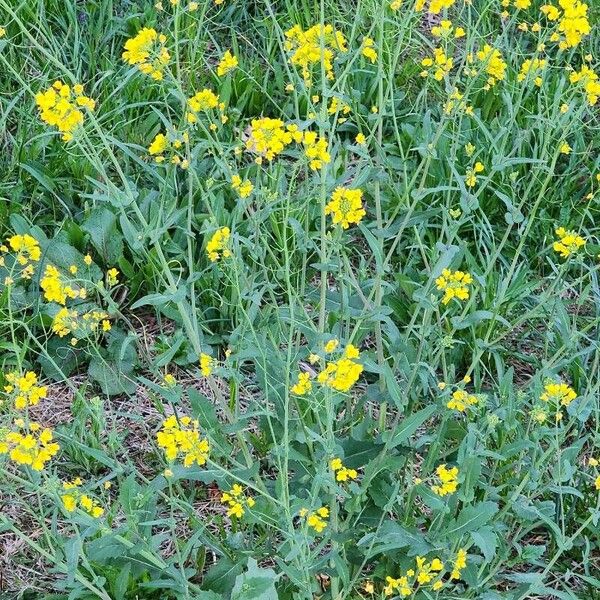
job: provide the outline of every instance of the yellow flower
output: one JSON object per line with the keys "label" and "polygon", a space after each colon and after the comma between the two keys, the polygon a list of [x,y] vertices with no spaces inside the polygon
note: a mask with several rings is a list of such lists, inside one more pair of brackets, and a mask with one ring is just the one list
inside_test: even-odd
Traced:
{"label": "yellow flower", "polygon": [[582,237],[572,230],[567,230],[563,227],[556,228],[556,234],[560,240],[553,242],[553,250],[560,254],[562,258],[567,258],[572,254],[576,254],[581,247],[585,246],[586,240]]}
{"label": "yellow flower", "polygon": [[453,568],[450,577],[451,580],[455,580],[460,579],[461,575],[461,571],[466,567],[467,563],[467,552],[463,549],[459,549],[459,550],[453,564]]}
{"label": "yellow flower", "polygon": [[256,504],[252,497],[245,494],[243,489],[237,482],[228,492],[224,492],[221,497],[221,502],[229,506],[228,507],[227,516],[241,518],[245,512],[246,507],[251,508]]}
{"label": "yellow flower", "polygon": [[[309,165],[312,170],[316,170],[321,169],[324,164],[328,164],[330,161],[330,155],[327,150],[328,146],[327,138],[323,137],[319,138],[315,132],[308,131],[303,134],[302,143],[305,149],[305,154],[309,161]],[[290,126],[288,126],[288,130],[291,130]],[[292,128],[292,133],[295,133]]]}
{"label": "yellow flower", "polygon": [[563,154],[568,155],[571,153],[572,149],[568,142],[563,142],[560,147],[560,152]]}
{"label": "yellow flower", "polygon": [[364,57],[371,61],[371,63],[375,63],[377,60],[377,52],[374,47],[375,43],[372,38],[366,37],[363,41],[362,48],[361,52]]}
{"label": "yellow flower", "polygon": [[210,240],[208,241],[206,250],[208,257],[211,262],[215,262],[221,258],[227,258],[231,257],[231,252],[228,246],[231,233],[229,227],[221,227],[212,236]]}
{"label": "yellow flower", "polygon": [[[8,243],[12,251],[16,252],[21,260],[17,260],[21,265],[24,262],[30,261],[39,262],[41,255],[41,251],[38,240],[27,234],[23,235],[14,235],[8,239]],[[5,253],[8,250],[4,249]]]}
{"label": "yellow flower", "polygon": [[168,373],[164,375],[163,380],[166,386],[171,387],[175,386],[177,382],[176,378],[172,374]]}
{"label": "yellow flower", "polygon": [[47,386],[42,386],[38,385],[38,379],[36,373],[29,371],[22,375],[16,372],[5,373],[5,378],[8,384],[4,386],[4,391],[8,394],[12,396],[16,410],[22,410],[29,406],[34,406],[38,404],[40,400],[47,397]]}
{"label": "yellow flower", "polygon": [[314,529],[316,533],[320,533],[326,528],[327,524],[327,520],[329,517],[329,509],[326,507],[322,507],[313,512],[309,513],[307,509],[302,509],[300,512],[300,516],[306,519],[308,526]]}
{"label": "yellow flower", "polygon": [[178,419],[174,414],[172,416],[163,421],[161,429],[156,435],[157,443],[164,451],[166,457],[169,462],[182,458],[185,468],[195,464],[201,466],[205,464],[208,458],[210,447],[208,440],[200,438],[199,425],[197,420],[193,420],[188,416],[183,416]]}
{"label": "yellow flower", "polygon": [[340,458],[335,458],[330,461],[330,468],[335,474],[336,481],[340,482],[344,482],[350,480],[355,480],[358,475],[357,471],[354,469],[350,469],[344,466]]}
{"label": "yellow flower", "polygon": [[297,24],[286,32],[285,50],[291,53],[290,60],[291,64],[300,68],[303,79],[308,86],[311,84],[311,67],[322,64],[328,79],[333,79],[333,61],[337,52],[347,52],[346,40],[342,33],[336,30],[329,24],[322,25],[316,25],[305,31]]}
{"label": "yellow flower", "polygon": [[600,83],[598,75],[594,71],[586,65],[583,65],[580,70],[571,72],[569,79],[571,84],[578,84],[583,90],[586,95],[587,100],[590,106],[595,105],[600,95]]}
{"label": "yellow flower", "polygon": [[42,121],[57,128],[61,134],[64,141],[70,141],[76,129],[84,123],[84,114],[80,109],[84,108],[92,112],[95,107],[95,101],[83,94],[83,86],[76,84],[73,88],[59,80],[44,92],[39,92],[35,97]]}
{"label": "yellow flower", "polygon": [[545,402],[550,402],[558,406],[567,406],[577,397],[577,393],[569,385],[562,383],[547,382],[544,387],[544,391],[541,395],[539,399]]}
{"label": "yellow flower", "polygon": [[292,133],[284,128],[284,122],[279,119],[273,119],[266,117],[259,119],[252,119],[250,133],[245,145],[247,150],[270,161],[272,161],[276,155],[281,153],[292,141]]}
{"label": "yellow flower", "polygon": [[61,495],[61,499],[64,507],[68,512],[74,512],[78,506],[92,517],[99,518],[104,514],[104,510],[99,503],[86,494],[81,493],[79,488],[82,484],[81,478],[77,478],[70,482],[63,482],[63,489],[69,493]]}
{"label": "yellow flower", "polygon": [[326,368],[318,374],[317,379],[319,383],[337,391],[346,392],[357,382],[359,377],[363,370],[363,366],[355,360],[359,358],[359,350],[349,343],[342,357],[336,361],[327,363]]}
{"label": "yellow flower", "polygon": [[87,294],[85,288],[74,287],[64,282],[61,274],[59,270],[51,264],[47,264],[43,276],[40,280],[40,286],[44,292],[44,298],[50,302],[55,302],[64,306],[68,299],[85,298]]}
{"label": "yellow flower", "polygon": [[245,198],[249,196],[252,192],[254,188],[253,184],[248,180],[244,180],[238,175],[236,174],[232,176],[231,183],[233,190],[237,192],[241,198]]}
{"label": "yellow flower", "polygon": [[[188,123],[193,124],[198,121],[198,113],[205,112],[218,108],[223,112],[224,106],[220,101],[218,95],[208,88],[205,88],[190,98],[189,97],[187,102],[189,110],[186,114],[186,119]],[[211,122],[211,128],[215,124]]]}
{"label": "yellow flower", "polygon": [[439,485],[435,485],[431,486],[432,491],[439,496],[444,496],[452,494],[456,492],[458,484],[458,474],[459,472],[457,467],[452,467],[451,469],[447,469],[445,463],[437,467],[436,472],[437,477],[439,480]]}
{"label": "yellow flower", "polygon": [[154,28],[143,28],[136,36],[127,40],[125,44],[125,49],[122,55],[123,60],[130,65],[135,65],[140,71],[156,80],[162,80],[163,76],[164,70],[170,59],[170,55],[166,47],[166,36],[158,33]]}
{"label": "yellow flower", "polygon": [[443,305],[447,304],[454,298],[461,300],[467,300],[469,297],[469,290],[468,286],[473,282],[472,276],[468,273],[457,271],[452,272],[448,269],[444,269],[441,276],[437,278],[435,282],[438,290],[444,291],[444,296],[442,300]]}
{"label": "yellow flower", "polygon": [[600,491],[600,474],[595,480],[595,484],[594,482],[595,488],[596,490]]}
{"label": "yellow flower", "polygon": [[558,21],[557,26],[552,41],[558,41],[560,49],[566,49],[575,47],[580,44],[583,38],[591,33],[591,27],[587,15],[588,5],[578,0],[558,0],[559,8],[553,5],[543,5],[540,10],[550,22]]}
{"label": "yellow flower", "polygon": [[330,340],[324,345],[324,349],[326,353],[329,353],[334,352],[337,348],[339,344],[339,340],[334,338]]}
{"label": "yellow flower", "polygon": [[517,78],[520,83],[526,79],[532,79],[537,87],[542,86],[542,73],[546,67],[547,61],[543,59],[533,58],[535,59],[527,59],[522,63],[520,71]]}
{"label": "yellow flower", "polygon": [[359,223],[366,213],[362,206],[362,190],[358,188],[354,190],[342,187],[337,187],[333,193],[330,202],[325,206],[325,215],[332,215],[334,225],[340,224],[343,229],[347,229],[350,225]]}
{"label": "yellow flower", "polygon": [[214,358],[207,354],[201,352],[200,359],[200,367],[202,375],[206,377],[210,376],[216,366],[216,362]]}
{"label": "yellow flower", "polygon": [[294,394],[301,396],[311,391],[312,387],[312,383],[310,380],[310,374],[306,372],[298,373],[298,378],[297,383],[293,385],[289,390]]}
{"label": "yellow flower", "polygon": [[238,61],[237,57],[231,54],[230,50],[227,50],[223,55],[218,65],[217,70],[217,74],[220,78],[235,69],[238,65]]}
{"label": "yellow flower", "polygon": [[447,406],[450,409],[456,410],[460,412],[465,412],[469,406],[477,405],[478,401],[477,396],[469,394],[463,390],[457,390],[453,392],[451,400],[448,401]]}
{"label": "yellow flower", "polygon": [[111,268],[106,272],[107,284],[110,287],[117,285],[119,272],[117,268]]}
{"label": "yellow flower", "polygon": [[53,431],[48,428],[42,429],[38,423],[31,422],[27,425],[19,418],[15,422],[16,430],[0,431],[0,455],[8,453],[10,460],[18,464],[29,466],[36,471],[42,471],[47,463],[58,453],[60,446],[53,441]]}
{"label": "yellow flower", "polygon": [[424,69],[420,74],[423,77],[428,77],[431,73],[436,81],[442,81],[445,76],[449,74],[453,66],[453,59],[447,56],[442,48],[435,48],[434,51],[433,57],[426,57],[420,62]]}
{"label": "yellow flower", "polygon": [[[488,76],[487,84],[484,89],[489,89],[495,85],[500,81],[505,79],[507,66],[503,59],[502,55],[498,49],[494,48],[486,43],[483,48],[475,54],[479,64],[480,70],[476,69],[469,69],[467,73],[472,76],[476,76],[481,72],[485,72]],[[467,59],[468,64],[473,62],[473,57],[469,55]]]}

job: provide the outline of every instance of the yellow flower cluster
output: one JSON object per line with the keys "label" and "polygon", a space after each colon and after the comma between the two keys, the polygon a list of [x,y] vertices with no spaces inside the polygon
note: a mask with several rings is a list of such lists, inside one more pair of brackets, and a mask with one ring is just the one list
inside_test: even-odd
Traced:
{"label": "yellow flower cluster", "polygon": [[465,184],[469,187],[474,187],[477,183],[477,175],[485,170],[484,165],[480,162],[476,162],[472,167],[467,170],[465,177]]}
{"label": "yellow flower cluster", "polygon": [[64,282],[61,272],[53,265],[47,263],[43,276],[40,281],[40,286],[44,292],[44,298],[50,302],[55,302],[64,306],[66,303],[67,299],[76,299],[78,298],[85,299],[87,295],[85,288],[81,287],[73,287],[68,283]]}
{"label": "yellow flower cluster", "polygon": [[[34,272],[34,267],[33,263],[39,262],[41,255],[41,250],[38,241],[33,237],[27,234],[22,235],[14,235],[7,239],[7,245],[4,244],[0,245],[0,267],[8,267],[6,257],[11,256],[13,263],[10,267],[11,272],[11,276],[7,276],[4,282],[7,285],[13,282],[14,276],[30,280]],[[18,265],[18,273],[15,272],[15,265]]]}
{"label": "yellow flower cluster", "polygon": [[330,469],[335,473],[335,477],[336,481],[341,482],[345,482],[351,480],[355,480],[358,476],[358,472],[354,469],[348,468],[344,466],[342,460],[339,458],[333,458],[330,462]]}
{"label": "yellow flower cluster", "polygon": [[455,38],[460,38],[466,35],[464,28],[460,27],[454,28],[450,20],[441,20],[440,24],[432,27],[431,32],[434,37],[446,39],[452,36]]}
{"label": "yellow flower cluster", "polygon": [[447,100],[444,105],[444,110],[445,114],[449,114],[455,110],[459,110],[464,111],[468,115],[473,115],[473,107],[469,105],[463,100],[464,96],[459,90],[458,88],[453,88],[450,92]]}
{"label": "yellow flower cluster", "polygon": [[310,379],[310,374],[307,372],[302,372],[298,374],[298,378],[297,383],[291,386],[290,390],[293,394],[301,396],[306,394],[311,391],[312,387],[312,383]]}
{"label": "yellow flower cluster", "polygon": [[232,254],[228,246],[230,238],[230,231],[229,227],[221,227],[212,236],[210,240],[208,241],[206,250],[208,257],[211,262],[215,262],[221,258],[229,258]]}
{"label": "yellow flower cluster", "polygon": [[4,387],[4,391],[9,395],[13,396],[14,405],[17,410],[21,410],[29,406],[33,406],[38,404],[40,400],[47,397],[47,386],[42,386],[38,385],[38,379],[36,373],[29,371],[22,375],[16,372],[6,373],[5,376],[7,383]]}
{"label": "yellow flower cluster", "polygon": [[246,198],[252,194],[254,187],[250,180],[243,180],[238,174],[233,174],[231,181],[232,189],[237,192],[242,199]]}
{"label": "yellow flower cluster", "polygon": [[205,464],[208,458],[210,447],[208,440],[200,438],[199,425],[197,420],[193,420],[188,416],[182,416],[179,419],[174,415],[163,421],[162,428],[158,431],[156,436],[158,446],[163,448],[166,457],[169,462],[175,461],[176,459],[181,458],[185,467],[188,467],[194,464],[201,466]]}
{"label": "yellow flower cluster", "polygon": [[337,113],[341,113],[345,117],[339,117],[338,120],[339,123],[343,123],[347,120],[345,116],[351,113],[351,107],[346,103],[342,100],[335,96],[331,98],[327,111],[329,115],[333,115]]}
{"label": "yellow flower cluster", "polygon": [[316,533],[320,533],[327,527],[329,515],[329,509],[324,506],[311,513],[306,508],[300,509],[299,516],[306,519],[308,526],[315,530]]}
{"label": "yellow flower cluster", "polygon": [[148,153],[153,157],[155,162],[159,164],[165,162],[165,153],[170,153],[170,163],[178,165],[184,170],[189,167],[189,160],[178,153],[183,149],[185,144],[189,141],[189,136],[187,132],[180,134],[174,132],[166,135],[162,133],[158,133],[153,140],[148,148]]}
{"label": "yellow flower cluster", "polygon": [[450,580],[457,580],[461,578],[461,572],[467,565],[467,554],[466,550],[461,548],[458,552],[456,557],[453,563],[452,570],[450,576]]}
{"label": "yellow flower cluster", "polygon": [[[444,9],[448,9],[454,4],[456,0],[430,0],[429,5],[428,12],[432,14],[438,14]],[[427,0],[416,0],[415,5],[415,11],[421,11],[425,6]]]}
{"label": "yellow flower cluster", "polygon": [[562,258],[567,258],[572,254],[576,254],[581,247],[585,246],[586,240],[574,231],[565,229],[564,227],[558,227],[555,232],[559,239],[553,243],[553,250],[560,254]]}
{"label": "yellow flower cluster", "polygon": [[436,473],[440,485],[436,484],[430,487],[435,494],[443,497],[444,496],[452,494],[456,492],[458,484],[458,476],[459,472],[457,467],[454,467],[447,469],[445,464],[437,466]]}
{"label": "yellow flower cluster", "polygon": [[544,387],[544,391],[541,395],[539,399],[545,402],[551,403],[557,406],[569,406],[570,403],[577,398],[577,394],[573,388],[564,383],[547,382]]}
{"label": "yellow flower cluster", "polygon": [[477,396],[470,394],[463,390],[457,390],[452,393],[452,398],[448,401],[447,406],[449,409],[456,410],[460,412],[465,412],[468,407],[478,404],[478,400]]}
{"label": "yellow flower cluster", "polygon": [[356,189],[349,189],[341,186],[336,188],[332,195],[330,202],[325,207],[325,215],[332,215],[334,225],[340,224],[343,229],[347,229],[350,225],[359,223],[366,214],[362,204],[362,190],[358,188]]}
{"label": "yellow flower cluster", "polygon": [[[223,113],[225,107],[224,103],[220,102],[218,95],[208,88],[205,88],[189,98],[187,102],[189,110],[186,115],[187,122],[192,124],[198,122],[198,113],[205,112],[218,108]],[[221,118],[223,123],[226,119],[224,115]]]}
{"label": "yellow flower cluster", "polygon": [[447,56],[442,48],[434,48],[434,57],[427,57],[422,60],[421,64],[424,68],[420,74],[422,77],[426,77],[432,73],[434,78],[437,82],[443,80],[446,75],[448,75],[452,68],[453,64],[453,60]]}
{"label": "yellow flower cluster", "polygon": [[535,59],[526,59],[522,64],[517,78],[519,82],[532,78],[537,87],[541,87],[542,83],[542,77],[543,71],[546,67],[547,61],[544,59],[533,58]]}
{"label": "yellow flower cluster", "polygon": [[122,55],[123,60],[129,64],[134,65],[143,73],[150,76],[156,80],[162,80],[165,67],[169,63],[170,55],[165,45],[167,40],[165,34],[159,34],[154,28],[143,28],[136,36],[127,40],[124,47],[125,49]]}
{"label": "yellow flower cluster", "polygon": [[104,514],[104,510],[99,503],[86,494],[81,493],[79,489],[83,482],[81,478],[77,478],[72,481],[63,483],[63,490],[68,493],[62,494],[61,499],[65,508],[68,512],[74,512],[78,506],[87,513],[94,518],[99,518]]}
{"label": "yellow flower cluster", "polygon": [[238,65],[238,61],[237,57],[233,55],[228,49],[223,55],[217,67],[217,74],[220,78],[235,69]]}
{"label": "yellow flower cluster", "polygon": [[77,84],[71,87],[59,80],[44,92],[39,92],[35,97],[36,103],[40,112],[40,118],[46,123],[57,128],[61,132],[63,141],[72,140],[74,131],[83,123],[84,119],[82,108],[93,111],[95,107],[95,101],[84,95],[83,85]]}
{"label": "yellow flower cluster", "polygon": [[[429,561],[424,557],[420,556],[416,556],[415,560],[416,564],[414,569],[408,569],[405,574],[397,578],[386,576],[386,585],[383,590],[385,596],[397,595],[401,597],[406,597],[411,596],[420,588],[428,585],[433,592],[441,590],[444,586],[445,566],[443,561],[436,557]],[[462,570],[466,567],[467,561],[467,552],[463,549],[459,549],[456,557],[452,562],[452,570],[450,574],[450,580],[455,580],[460,579]]]}
{"label": "yellow flower cluster", "polygon": [[245,507],[251,508],[256,504],[253,498],[245,494],[243,488],[238,484],[234,484],[228,492],[224,492],[221,497],[221,502],[229,506],[228,507],[227,516],[241,518],[245,512]]}
{"label": "yellow flower cluster", "polygon": [[290,60],[291,64],[300,68],[303,79],[308,87],[311,83],[311,68],[315,65],[323,64],[327,79],[334,79],[333,62],[337,52],[347,52],[346,40],[342,33],[336,30],[332,26],[327,24],[322,26],[318,24],[305,31],[297,24],[285,33],[285,50],[291,53]]}
{"label": "yellow flower cluster", "polygon": [[328,146],[327,138],[323,137],[318,137],[317,133],[309,131],[305,131],[302,137],[302,143],[304,147],[305,156],[309,159],[309,165],[312,170],[318,170],[322,168],[324,164],[328,164],[331,159],[330,155],[327,150]]}
{"label": "yellow flower cluster", "polygon": [[357,381],[363,370],[363,366],[355,360],[359,358],[359,352],[357,348],[351,344],[347,344],[342,357],[336,361],[328,362],[325,369],[318,374],[317,379],[319,383],[337,391],[348,392]]}
{"label": "yellow flower cluster", "polygon": [[366,58],[372,63],[376,62],[378,57],[377,52],[374,47],[375,43],[373,39],[369,37],[365,37],[363,41],[361,53]]}
{"label": "yellow flower cluster", "polygon": [[[478,68],[473,68],[469,67],[465,69],[465,73],[470,76],[474,77],[478,76],[480,72],[485,72],[488,76],[487,82],[483,89],[487,90],[496,85],[500,81],[505,79],[507,66],[500,51],[486,43],[483,48],[476,53],[476,58],[478,62]],[[468,55],[467,60],[469,64],[474,64],[474,59],[472,55]]]}
{"label": "yellow flower cluster", "polygon": [[280,153],[293,141],[292,132],[286,129],[283,120],[265,117],[258,119],[252,119],[250,134],[246,142],[246,149],[249,151],[258,155],[257,162],[264,157],[269,161],[272,161],[276,155]]}
{"label": "yellow flower cluster", "polygon": [[[111,328],[111,324],[106,312],[98,310],[89,311],[81,314],[76,310],[64,307],[55,314],[52,325],[52,331],[60,337],[64,337],[69,334],[77,332],[79,337],[84,337],[97,331],[100,325],[103,332],[108,332]],[[71,340],[72,345],[77,345],[77,338]]]}
{"label": "yellow flower cluster", "polygon": [[469,297],[469,290],[468,286],[474,281],[470,274],[460,271],[453,272],[448,269],[444,269],[441,276],[437,278],[435,282],[438,290],[445,292],[441,302],[446,305],[454,298],[461,300],[467,300]]}
{"label": "yellow flower cluster", "polygon": [[200,359],[200,369],[203,376],[206,377],[210,376],[213,371],[214,367],[216,366],[216,362],[214,358],[207,354],[201,352]]}
{"label": "yellow flower cluster", "polygon": [[540,10],[546,16],[549,21],[558,21],[557,31],[550,37],[551,41],[558,42],[561,49],[566,49],[576,47],[582,40],[586,36],[591,32],[591,27],[587,17],[588,5],[578,0],[558,0],[559,7],[550,4],[542,6]]}
{"label": "yellow flower cluster", "polygon": [[595,71],[584,64],[579,71],[574,71],[569,75],[570,83],[575,84],[579,84],[585,92],[588,103],[592,106],[596,104],[600,95],[600,83],[599,78]]}
{"label": "yellow flower cluster", "polygon": [[34,471],[42,471],[45,466],[58,452],[60,448],[58,444],[53,441],[53,433],[51,429],[47,428],[42,429],[38,423],[32,422],[27,424],[21,419],[16,419],[14,423],[19,431],[0,431],[0,455],[8,454],[10,459],[18,464],[30,466]]}

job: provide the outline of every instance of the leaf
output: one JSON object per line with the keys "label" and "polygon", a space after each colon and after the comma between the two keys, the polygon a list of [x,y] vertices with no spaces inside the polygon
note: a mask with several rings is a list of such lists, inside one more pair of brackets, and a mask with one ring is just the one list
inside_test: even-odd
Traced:
{"label": "leaf", "polygon": [[469,532],[474,531],[487,524],[490,520],[498,511],[498,503],[490,501],[486,501],[473,505],[467,506],[462,510],[457,518],[450,523],[445,533],[449,537],[453,539]]}
{"label": "leaf", "polygon": [[231,595],[231,600],[278,600],[275,584],[278,578],[274,570],[259,568],[256,561],[249,557],[247,571],[237,576],[235,582]]}
{"label": "leaf", "polygon": [[112,264],[117,262],[123,252],[123,237],[117,227],[117,216],[105,207],[96,207],[91,212],[82,224],[81,228],[90,235],[91,242],[98,253],[104,260],[108,264]]}
{"label": "leaf", "polygon": [[476,531],[471,532],[471,537],[474,543],[481,551],[488,562],[492,560],[496,553],[497,545],[498,541],[496,533],[490,527],[483,527]]}
{"label": "leaf", "polygon": [[243,568],[241,563],[235,563],[230,559],[222,556],[216,564],[209,568],[204,577],[202,583],[202,589],[223,594],[228,594],[232,589],[235,583],[237,576],[242,572]]}
{"label": "leaf", "polygon": [[386,553],[392,550],[405,548],[409,548],[409,555],[413,556],[426,554],[430,551],[432,547],[426,540],[423,534],[416,530],[406,529],[396,522],[392,521],[386,521],[382,526],[378,532],[370,533],[366,535],[358,541],[358,547],[364,547],[365,553],[365,557],[369,559],[381,553]]}
{"label": "leaf", "polygon": [[401,444],[410,438],[424,422],[430,418],[437,411],[437,406],[432,404],[402,420],[402,422],[398,425],[394,431],[387,431],[382,435],[382,439],[387,442],[390,439],[388,446],[391,449]]}

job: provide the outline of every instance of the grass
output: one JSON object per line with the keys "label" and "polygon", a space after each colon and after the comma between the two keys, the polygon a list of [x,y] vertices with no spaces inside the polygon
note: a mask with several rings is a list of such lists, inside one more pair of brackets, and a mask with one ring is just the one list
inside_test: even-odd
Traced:
{"label": "grass", "polygon": [[[0,268],[0,354],[3,388],[0,415],[0,597],[64,599],[383,598],[510,600],[541,599],[592,600],[600,595],[600,469],[600,349],[598,104],[571,75],[584,65],[598,72],[598,7],[590,3],[585,14],[591,30],[566,49],[557,24],[544,14],[540,0],[522,9],[487,0],[449,2],[442,10],[362,0],[345,3],[280,0],[180,3],[115,0],[0,0],[0,144],[0,236],[8,241]],[[66,142],[39,109],[35,98],[57,81],[84,85],[84,95],[96,101]],[[322,164],[310,166],[309,137],[287,141],[270,161],[256,143],[260,117],[270,117],[326,140]],[[123,59],[124,44],[146,26],[166,35],[167,58],[157,81]],[[308,87],[285,34],[296,24],[304,30],[327,23],[344,36],[346,50],[316,33]],[[360,191],[364,215],[341,228],[327,208],[337,187]],[[39,468],[13,448],[35,439],[47,427],[59,447]],[[211,89],[224,105],[197,112],[197,123],[188,122],[190,96]],[[465,294],[444,303],[444,271],[468,273]],[[20,404],[12,379],[35,372],[40,398]],[[34,237],[40,254],[19,263],[15,237]],[[486,43],[498,50],[504,66],[494,86],[485,86],[494,58],[483,51]],[[438,79],[426,61],[440,47],[453,62]],[[231,233],[213,262],[206,252],[214,233],[225,226]],[[562,226],[581,241],[562,257],[556,246]],[[219,77],[217,67],[227,49],[240,61],[235,69]],[[518,77],[527,59],[546,60],[542,72]],[[234,174],[254,187],[246,198],[231,187]],[[466,35],[435,37],[445,19]],[[161,132],[171,143],[157,156],[149,148]],[[362,54],[366,38],[372,38],[376,61]],[[333,52],[332,77],[327,78],[327,50]],[[57,325],[65,308],[70,312],[62,331]],[[311,389],[297,387],[305,373]]]}

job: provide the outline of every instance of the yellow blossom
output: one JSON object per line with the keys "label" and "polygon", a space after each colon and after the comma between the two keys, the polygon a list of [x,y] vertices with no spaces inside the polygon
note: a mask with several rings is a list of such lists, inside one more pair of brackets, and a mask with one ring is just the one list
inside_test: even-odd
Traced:
{"label": "yellow blossom", "polygon": [[178,419],[174,414],[162,422],[162,426],[156,436],[158,446],[164,450],[167,461],[172,462],[178,459],[182,459],[185,467],[188,467],[194,464],[201,466],[205,464],[208,458],[210,448],[208,440],[200,438],[199,425],[197,420],[193,420],[188,416],[183,416]]}
{"label": "yellow blossom", "polygon": [[333,193],[330,201],[325,207],[325,215],[331,214],[334,225],[340,224],[343,229],[347,229],[350,225],[359,223],[366,214],[362,204],[362,190],[358,188],[356,189],[350,189],[342,187],[337,187]]}
{"label": "yellow blossom", "polygon": [[166,47],[166,36],[158,33],[154,28],[144,28],[139,31],[137,35],[127,40],[125,44],[125,49],[122,55],[123,60],[128,64],[136,66],[140,71],[156,80],[163,80],[163,76],[164,70],[170,59],[170,55]]}
{"label": "yellow blossom", "polygon": [[221,77],[227,74],[233,70],[238,66],[238,61],[237,57],[233,55],[228,49],[223,55],[217,67],[217,76]]}

